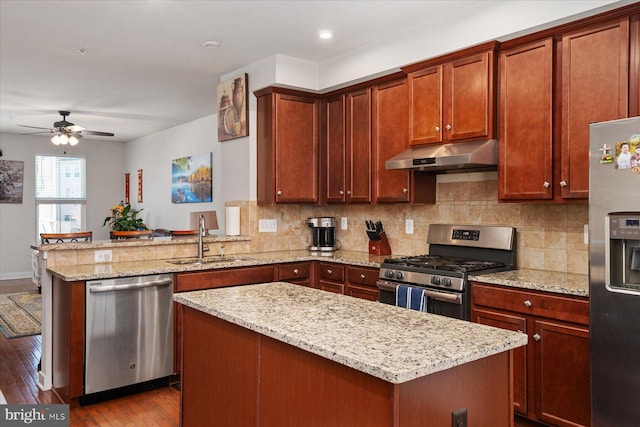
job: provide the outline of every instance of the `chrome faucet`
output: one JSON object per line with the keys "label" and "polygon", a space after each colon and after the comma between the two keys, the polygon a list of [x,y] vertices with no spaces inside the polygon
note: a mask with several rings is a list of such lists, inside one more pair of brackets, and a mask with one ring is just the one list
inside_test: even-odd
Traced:
{"label": "chrome faucet", "polygon": [[198,258],[201,262],[203,258],[204,246],[205,222],[204,214],[200,214],[199,219],[198,242]]}

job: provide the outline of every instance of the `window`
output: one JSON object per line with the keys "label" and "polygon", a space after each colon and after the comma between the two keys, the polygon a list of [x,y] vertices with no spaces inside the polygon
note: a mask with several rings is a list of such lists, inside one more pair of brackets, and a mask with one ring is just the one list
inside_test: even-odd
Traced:
{"label": "window", "polygon": [[36,211],[37,228],[36,235],[39,240],[39,233],[61,233],[82,231],[84,223],[84,210],[86,198],[86,159],[77,157],[45,156],[36,155]]}

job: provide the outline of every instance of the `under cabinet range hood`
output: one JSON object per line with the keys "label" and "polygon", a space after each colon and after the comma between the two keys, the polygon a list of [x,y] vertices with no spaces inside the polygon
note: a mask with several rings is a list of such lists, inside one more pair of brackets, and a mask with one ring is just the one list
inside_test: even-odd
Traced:
{"label": "under cabinet range hood", "polygon": [[390,159],[385,162],[386,169],[403,169],[439,173],[470,172],[484,170],[495,170],[497,166],[498,141],[494,139],[481,141],[421,146],[408,149]]}

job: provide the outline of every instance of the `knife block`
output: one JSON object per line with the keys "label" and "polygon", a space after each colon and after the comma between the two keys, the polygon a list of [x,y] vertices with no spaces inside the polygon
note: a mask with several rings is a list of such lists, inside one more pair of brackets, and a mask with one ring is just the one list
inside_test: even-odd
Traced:
{"label": "knife block", "polygon": [[391,253],[389,242],[384,231],[379,234],[380,239],[379,241],[369,240],[369,254],[374,255],[390,255]]}

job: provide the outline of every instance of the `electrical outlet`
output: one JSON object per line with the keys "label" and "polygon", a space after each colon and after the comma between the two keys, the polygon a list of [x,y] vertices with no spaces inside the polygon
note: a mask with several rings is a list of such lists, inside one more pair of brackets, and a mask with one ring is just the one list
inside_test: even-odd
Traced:
{"label": "electrical outlet", "polygon": [[462,408],[452,412],[452,427],[467,427],[467,410],[466,408]]}
{"label": "electrical outlet", "polygon": [[405,233],[408,234],[413,234],[414,232],[414,223],[413,219],[406,219],[405,222]]}
{"label": "electrical outlet", "polygon": [[263,219],[259,220],[259,232],[277,232],[277,220],[275,219]]}
{"label": "electrical outlet", "polygon": [[347,217],[341,217],[341,230],[347,230],[348,224],[348,222]]}
{"label": "electrical outlet", "polygon": [[112,260],[112,251],[110,250],[98,250],[94,252],[94,260],[96,263],[105,262],[111,262]]}

